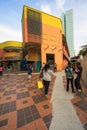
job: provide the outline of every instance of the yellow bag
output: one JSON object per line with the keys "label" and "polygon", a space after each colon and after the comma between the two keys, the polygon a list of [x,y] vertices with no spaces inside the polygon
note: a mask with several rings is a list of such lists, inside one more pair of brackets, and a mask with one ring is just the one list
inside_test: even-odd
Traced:
{"label": "yellow bag", "polygon": [[42,81],[38,81],[38,86],[39,90],[41,88],[43,88],[43,84]]}

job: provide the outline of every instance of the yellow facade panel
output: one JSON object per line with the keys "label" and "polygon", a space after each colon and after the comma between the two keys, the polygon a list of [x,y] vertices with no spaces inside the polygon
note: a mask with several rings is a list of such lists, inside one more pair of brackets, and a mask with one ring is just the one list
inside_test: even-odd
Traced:
{"label": "yellow facade panel", "polygon": [[35,9],[27,6],[24,6],[24,12],[23,10],[24,14],[23,14],[26,19],[27,15],[27,10],[29,9],[36,12],[40,13],[42,17],[42,24],[46,24],[49,25],[60,28],[62,32],[63,33],[64,33],[61,20],[62,19],[58,18],[57,17],[50,14],[45,13],[41,11]]}
{"label": "yellow facade panel", "polygon": [[42,13],[42,24],[51,25],[51,26],[60,28],[63,34],[63,30],[61,20],[58,18],[44,13]]}
{"label": "yellow facade panel", "polygon": [[8,41],[4,42],[0,44],[0,48],[11,47],[9,46],[14,47],[22,47],[22,42],[11,41]]}
{"label": "yellow facade panel", "polygon": [[25,5],[24,9],[23,14],[24,12],[23,17],[27,18],[27,7]]}

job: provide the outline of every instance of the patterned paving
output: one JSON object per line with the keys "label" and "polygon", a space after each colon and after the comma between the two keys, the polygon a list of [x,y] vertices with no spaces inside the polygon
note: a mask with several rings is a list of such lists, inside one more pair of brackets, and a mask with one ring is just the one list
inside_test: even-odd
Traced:
{"label": "patterned paving", "polygon": [[[17,75],[12,75],[0,77],[0,130],[48,130],[52,119],[52,106],[49,101],[51,97],[53,86],[55,80],[54,76],[50,86],[49,93],[47,97],[44,94],[44,90],[40,89],[37,88],[38,74],[33,74],[32,76],[32,80],[30,81],[28,80],[28,76],[26,75],[21,75],[15,74]],[[81,93],[76,93],[71,101],[76,111],[79,118],[83,124],[85,130],[87,130],[87,88],[82,84],[83,88],[83,92]],[[63,79],[64,87],[66,87],[66,80],[64,76]]]}
{"label": "patterned paving", "polygon": [[[81,83],[83,91],[81,92],[76,93],[75,92],[74,97],[71,101],[76,111],[77,115],[78,115],[80,120],[81,120],[82,123],[84,128],[86,129],[84,130],[87,130],[87,87],[85,87],[85,86],[82,81]],[[64,76],[63,75],[63,79],[64,87],[66,87],[66,80]]]}
{"label": "patterned paving", "polygon": [[21,75],[15,74],[17,75],[7,75],[9,76],[3,75],[5,76],[0,77],[0,130],[48,130],[51,122],[52,116],[52,106],[49,101],[51,97],[53,86],[55,79],[55,77],[53,77],[53,79],[50,85],[48,97],[47,95],[47,98],[44,94],[43,89],[38,89],[37,86],[37,82],[39,79],[39,78],[38,74],[33,74],[32,77],[32,81],[28,80],[28,76],[26,75]]}

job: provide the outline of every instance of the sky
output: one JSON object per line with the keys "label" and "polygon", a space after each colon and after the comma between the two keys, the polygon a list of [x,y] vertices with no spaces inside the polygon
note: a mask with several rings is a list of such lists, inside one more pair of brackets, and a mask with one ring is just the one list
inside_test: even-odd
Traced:
{"label": "sky", "polygon": [[21,21],[23,9],[23,6],[26,5],[36,9],[47,13],[55,16],[61,18],[62,13],[64,13],[68,10],[73,9],[73,16],[74,38],[74,45],[75,53],[78,53],[78,50],[81,49],[81,46],[86,45],[87,45],[87,10],[86,12],[87,6],[87,0],[53,0],[0,0],[0,43],[4,42],[5,41],[12,41],[10,40],[17,41],[22,41],[22,30]]}

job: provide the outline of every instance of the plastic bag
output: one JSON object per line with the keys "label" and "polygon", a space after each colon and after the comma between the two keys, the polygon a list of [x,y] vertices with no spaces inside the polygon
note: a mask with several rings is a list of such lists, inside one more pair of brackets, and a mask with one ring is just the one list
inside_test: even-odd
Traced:
{"label": "plastic bag", "polygon": [[39,90],[41,88],[43,88],[43,84],[42,81],[38,81],[37,84],[38,82],[38,86]]}

